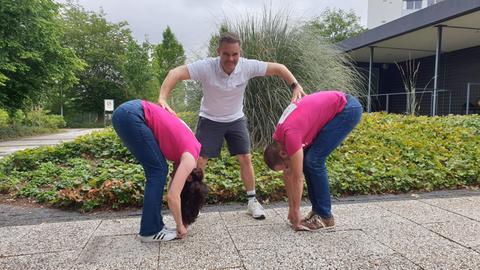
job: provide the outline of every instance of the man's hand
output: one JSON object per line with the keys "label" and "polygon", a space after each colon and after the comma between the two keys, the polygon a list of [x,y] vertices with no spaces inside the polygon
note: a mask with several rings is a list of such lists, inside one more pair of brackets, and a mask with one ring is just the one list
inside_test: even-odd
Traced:
{"label": "man's hand", "polygon": [[303,90],[303,89],[301,85],[297,83],[294,89],[293,90],[291,102],[295,102],[299,100],[304,96],[306,96],[306,94]]}
{"label": "man's hand", "polygon": [[160,98],[158,101],[158,103],[161,107],[165,109],[169,112],[175,115],[176,116],[175,110],[174,112],[170,107],[165,99]]}

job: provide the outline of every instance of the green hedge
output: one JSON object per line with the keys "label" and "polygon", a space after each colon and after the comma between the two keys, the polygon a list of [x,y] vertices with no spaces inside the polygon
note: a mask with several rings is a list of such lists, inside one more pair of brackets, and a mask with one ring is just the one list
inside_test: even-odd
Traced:
{"label": "green hedge", "polygon": [[40,109],[30,111],[25,113],[21,110],[16,111],[10,115],[4,110],[0,108],[0,140],[10,139],[19,137],[28,136],[56,131],[59,128],[65,127],[66,124],[62,116],[58,115],[48,115],[49,111],[45,111]]}
{"label": "green hedge", "polygon": [[[336,195],[396,193],[414,191],[427,191],[480,185],[480,116],[418,117],[375,113],[369,115],[365,114],[360,124],[340,148],[335,151],[328,160],[328,165],[331,184],[331,193]],[[54,147],[46,147],[18,152],[0,161],[0,192],[22,197],[33,198],[39,202],[79,209],[87,211],[97,207],[118,208],[126,206],[138,206],[142,205],[144,180],[143,171],[112,130],[107,130],[82,137],[73,142]],[[244,200],[243,184],[240,179],[238,162],[223,151],[221,157],[209,161],[206,173],[206,181],[211,190],[207,202],[212,203]],[[261,151],[254,151],[253,160],[257,182],[257,194],[264,200],[282,200],[285,196],[281,174],[267,169],[263,163]]]}

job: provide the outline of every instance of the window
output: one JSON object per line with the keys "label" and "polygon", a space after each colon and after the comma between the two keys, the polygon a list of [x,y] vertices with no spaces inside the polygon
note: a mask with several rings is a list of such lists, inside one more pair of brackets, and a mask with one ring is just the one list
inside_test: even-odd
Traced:
{"label": "window", "polygon": [[406,1],[406,9],[408,10],[412,10],[421,9],[422,7],[422,0],[404,0],[405,3]]}

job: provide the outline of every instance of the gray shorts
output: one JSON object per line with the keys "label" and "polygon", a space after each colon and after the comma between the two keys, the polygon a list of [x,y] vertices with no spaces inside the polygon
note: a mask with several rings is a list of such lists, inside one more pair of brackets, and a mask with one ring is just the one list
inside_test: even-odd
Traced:
{"label": "gray shorts", "polygon": [[226,140],[229,151],[231,155],[246,154],[250,153],[251,147],[251,143],[247,125],[247,121],[246,116],[232,122],[225,123],[213,121],[203,117],[199,117],[198,124],[197,122],[196,136],[198,140],[202,145],[201,149],[200,156],[211,158],[218,157],[220,154],[224,139]]}

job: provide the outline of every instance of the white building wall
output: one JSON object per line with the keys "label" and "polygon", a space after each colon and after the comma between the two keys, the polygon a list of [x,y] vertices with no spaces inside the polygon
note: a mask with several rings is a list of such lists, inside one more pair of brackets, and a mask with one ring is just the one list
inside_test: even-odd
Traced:
{"label": "white building wall", "polygon": [[444,0],[368,0],[368,12],[367,25],[368,29],[371,29],[394,20],[439,2]]}

